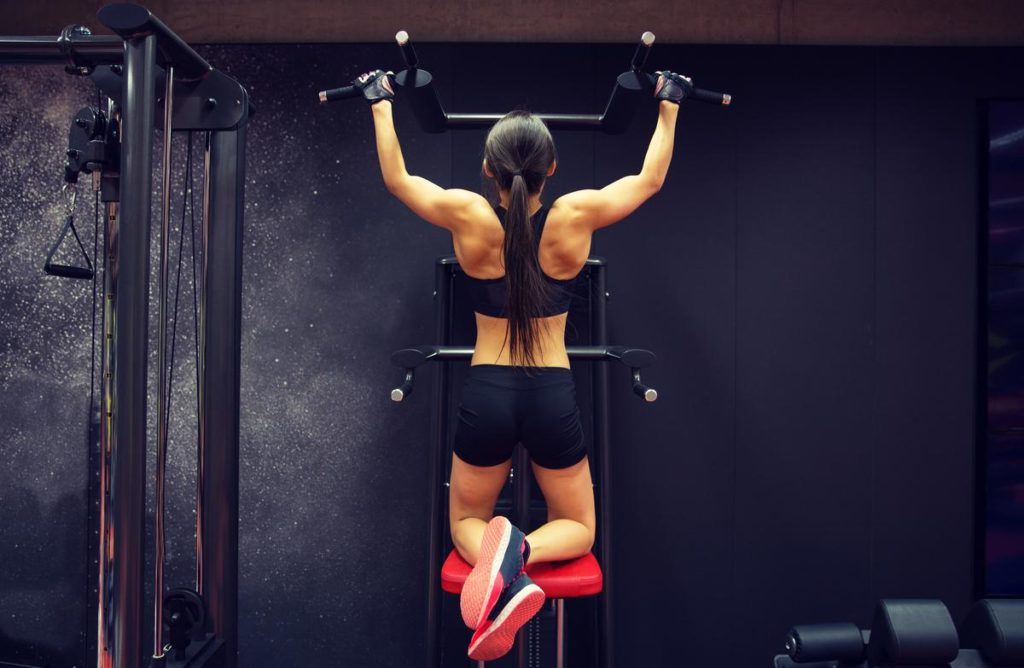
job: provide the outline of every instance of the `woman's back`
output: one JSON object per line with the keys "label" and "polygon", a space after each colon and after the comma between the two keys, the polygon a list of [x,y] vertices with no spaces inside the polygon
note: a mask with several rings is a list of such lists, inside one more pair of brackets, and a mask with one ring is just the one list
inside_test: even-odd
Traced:
{"label": "woman's back", "polygon": [[671,157],[678,104],[693,89],[689,80],[671,72],[661,72],[653,94],[659,101],[659,117],[639,174],[623,177],[603,188],[575,191],[558,199],[551,208],[546,233],[533,235],[531,217],[540,207],[539,197],[559,161],[553,138],[543,119],[524,110],[513,110],[499,119],[490,129],[484,143],[482,171],[494,183],[507,210],[507,225],[502,226],[497,214],[481,195],[459,188],[446,189],[407,171],[394,128],[391,101],[394,95],[386,73],[379,71],[361,76],[357,83],[373,108],[377,148],[385,183],[390,191],[423,218],[452,232],[457,256],[468,275],[483,280],[506,276],[504,313],[492,302],[490,311],[509,317],[503,318],[477,312],[478,344],[472,363],[512,364],[519,366],[569,366],[564,346],[565,313],[544,315],[551,298],[551,279],[566,279],[577,274],[586,261],[592,232],[624,219],[663,186]]}
{"label": "woman's back", "polygon": [[[564,338],[566,320],[576,288],[575,283],[589,255],[592,231],[583,225],[575,224],[567,209],[557,201],[550,209],[537,201],[530,214],[537,259],[544,282],[550,287],[551,297],[534,318],[540,325],[533,348],[534,366],[550,366],[569,367]],[[476,319],[478,335],[472,364],[511,364],[506,306],[507,292],[505,269],[502,260],[506,229],[505,208],[500,205],[489,209],[480,208],[469,225],[453,238],[456,256],[465,274]]]}

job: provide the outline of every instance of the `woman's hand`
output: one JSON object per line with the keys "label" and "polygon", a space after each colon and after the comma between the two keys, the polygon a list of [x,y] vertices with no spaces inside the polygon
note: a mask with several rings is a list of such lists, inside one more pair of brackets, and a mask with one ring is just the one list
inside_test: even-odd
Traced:
{"label": "woman's hand", "polygon": [[353,80],[352,84],[358,87],[362,92],[364,97],[371,106],[383,100],[393,101],[395,95],[389,77],[393,77],[394,73],[390,71],[386,72],[382,70],[378,69],[373,71],[365,73]]}
{"label": "woman's hand", "polygon": [[678,104],[684,99],[692,94],[693,88],[691,79],[682,75],[668,71],[661,71],[654,73],[659,75],[656,87],[653,95],[660,100],[664,100]]}

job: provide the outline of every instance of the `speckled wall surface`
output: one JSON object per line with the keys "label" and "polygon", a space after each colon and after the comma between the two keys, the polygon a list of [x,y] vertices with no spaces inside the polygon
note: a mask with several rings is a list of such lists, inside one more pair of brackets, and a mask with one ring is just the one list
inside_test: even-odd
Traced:
{"label": "speckled wall surface", "polygon": [[[0,267],[0,401],[2,420],[0,483],[0,643],[6,658],[23,655],[12,647],[32,644],[40,654],[63,665],[81,665],[85,626],[88,445],[87,441],[90,364],[90,284],[43,276],[44,256],[63,224],[63,202],[60,197],[64,147],[71,115],[80,107],[95,102],[95,89],[90,82],[70,78],[58,68],[23,68],[0,68]],[[81,201],[84,240],[92,251],[92,195]],[[35,652],[27,649],[23,657],[36,659]]]}

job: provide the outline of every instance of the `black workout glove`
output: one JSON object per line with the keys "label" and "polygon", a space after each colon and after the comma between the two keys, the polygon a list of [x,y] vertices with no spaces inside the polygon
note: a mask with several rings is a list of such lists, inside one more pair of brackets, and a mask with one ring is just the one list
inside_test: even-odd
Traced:
{"label": "black workout glove", "polygon": [[654,93],[655,97],[661,100],[666,100],[678,104],[683,100],[691,95],[693,91],[693,87],[691,79],[682,75],[674,73],[670,71],[660,71],[654,73],[659,75]]}
{"label": "black workout glove", "polygon": [[382,70],[378,69],[371,72],[365,73],[353,80],[352,84],[358,87],[363,92],[364,97],[371,106],[376,103],[383,100],[393,100],[395,96],[389,77],[393,77],[394,73],[390,71],[386,72]]}

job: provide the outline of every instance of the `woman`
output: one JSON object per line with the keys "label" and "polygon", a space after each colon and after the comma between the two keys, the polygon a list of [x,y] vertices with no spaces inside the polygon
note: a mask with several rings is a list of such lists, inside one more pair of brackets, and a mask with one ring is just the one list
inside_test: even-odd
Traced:
{"label": "woman", "polygon": [[[594,494],[565,341],[565,329],[572,285],[588,257],[593,231],[621,221],[661,188],[670,163],[678,105],[693,89],[688,78],[661,71],[654,93],[659,101],[659,118],[640,173],[624,177],[599,190],[582,190],[561,196],[547,210],[540,200],[547,177],[556,172],[557,156],[552,136],[541,119],[525,111],[512,111],[496,122],[486,137],[482,173],[496,182],[500,203],[495,207],[479,194],[463,189],[445,189],[407,172],[393,124],[391,74],[376,70],[355,79],[372,108],[381,170],[387,189],[426,221],[451,231],[455,254],[469,282],[477,329],[476,343],[459,410],[450,481],[450,526],[454,546],[473,569],[465,584],[460,601],[464,622],[475,631],[467,653],[475,660],[493,660],[509,651],[517,631],[543,606],[544,594],[523,571],[528,563],[573,559],[589,552],[595,537]],[[549,521],[526,536],[503,516],[493,517],[494,506],[509,473],[513,448],[520,441],[529,452],[535,477],[546,500]]]}

